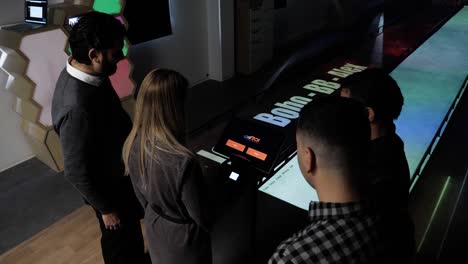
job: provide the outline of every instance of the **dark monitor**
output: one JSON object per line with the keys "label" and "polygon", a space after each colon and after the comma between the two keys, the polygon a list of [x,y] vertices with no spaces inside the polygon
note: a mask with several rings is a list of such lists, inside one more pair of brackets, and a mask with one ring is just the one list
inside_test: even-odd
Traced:
{"label": "dark monitor", "polygon": [[254,120],[249,121],[235,118],[227,125],[215,147],[214,150],[233,159],[239,159],[265,173],[270,173],[277,159],[285,140],[285,136],[282,132],[266,126],[259,123]]}
{"label": "dark monitor", "polygon": [[123,11],[123,15],[127,21],[128,27],[127,37],[131,44],[133,45],[149,41],[166,36],[171,35],[172,33],[170,6],[170,0],[144,1],[134,1],[127,0]]}

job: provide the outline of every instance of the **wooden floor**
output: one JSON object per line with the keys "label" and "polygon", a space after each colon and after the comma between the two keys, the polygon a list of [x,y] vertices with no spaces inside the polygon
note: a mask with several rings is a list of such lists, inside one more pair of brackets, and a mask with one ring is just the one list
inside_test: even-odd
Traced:
{"label": "wooden floor", "polygon": [[49,227],[0,256],[0,264],[7,264],[13,263],[56,264],[65,263],[70,264],[99,264],[103,263],[100,244],[100,238],[101,236],[97,219],[93,210],[88,206],[83,206]]}

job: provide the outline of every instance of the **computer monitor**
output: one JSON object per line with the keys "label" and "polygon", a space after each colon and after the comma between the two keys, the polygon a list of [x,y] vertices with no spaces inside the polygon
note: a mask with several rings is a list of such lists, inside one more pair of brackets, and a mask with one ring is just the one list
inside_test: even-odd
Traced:
{"label": "computer monitor", "polygon": [[47,24],[47,10],[48,4],[47,0],[26,0],[25,3],[25,22],[33,23],[46,24]]}

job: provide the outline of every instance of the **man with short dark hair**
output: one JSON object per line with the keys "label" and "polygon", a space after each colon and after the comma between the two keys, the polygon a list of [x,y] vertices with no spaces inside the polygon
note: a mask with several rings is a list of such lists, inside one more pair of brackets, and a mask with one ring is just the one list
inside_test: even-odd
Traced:
{"label": "man with short dark hair", "polygon": [[371,128],[371,153],[369,166],[373,188],[373,191],[377,196],[381,203],[401,203],[407,205],[410,179],[408,164],[404,150],[404,144],[400,137],[396,134],[395,127],[393,120],[397,119],[401,112],[404,100],[400,88],[394,79],[382,70],[377,68],[370,68],[343,79],[342,88],[340,92],[342,97],[350,97],[363,103],[368,108],[368,117]]}
{"label": "man with short dark hair", "polygon": [[394,257],[398,255],[401,263],[415,255],[414,227],[408,211],[408,198],[410,183],[410,173],[404,149],[404,143],[396,133],[396,129],[393,121],[399,117],[404,101],[400,88],[395,80],[380,68],[370,68],[343,79],[340,95],[344,97],[350,97],[363,103],[368,111],[368,117],[371,129],[371,141],[368,165],[371,183],[370,194],[377,203],[380,212],[388,223],[382,233],[391,241],[389,247],[398,246],[394,253]]}
{"label": "man with short dark hair", "polygon": [[129,177],[124,177],[124,167],[121,156],[122,146],[132,127],[131,120],[122,107],[119,97],[114,90],[108,77],[116,72],[118,62],[124,57],[122,52],[125,30],[122,24],[111,15],[97,12],[91,12],[81,17],[77,24],[72,28],[69,38],[72,55],[69,59],[57,82],[52,104],[52,114],[54,129],[59,135],[64,156],[64,175],[81,194],[86,202],[92,206],[96,213],[102,233],[101,242],[103,256],[106,263],[146,263],[150,259],[144,253],[144,246],[140,223],[143,212],[135,196]]}
{"label": "man with short dark hair", "polygon": [[366,110],[359,102],[347,98],[335,97],[328,97],[315,100],[304,107],[298,122],[296,135],[298,163],[301,171],[307,182],[317,191],[319,202],[310,202],[309,212],[310,225],[281,243],[268,263],[374,263],[379,258],[379,254],[378,217],[371,202],[367,201],[365,196],[367,185],[366,165],[370,134]]}

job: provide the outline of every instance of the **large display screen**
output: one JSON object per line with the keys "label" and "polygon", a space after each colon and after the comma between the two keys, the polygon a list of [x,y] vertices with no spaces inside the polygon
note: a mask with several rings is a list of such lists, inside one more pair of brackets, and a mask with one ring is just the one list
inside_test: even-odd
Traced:
{"label": "large display screen", "polygon": [[302,209],[307,210],[311,201],[318,201],[318,196],[316,192],[307,182],[302,175],[297,160],[297,155],[295,155],[268,180],[258,189],[261,191],[275,197]]}
{"label": "large display screen", "polygon": [[[400,64],[391,74],[400,86],[405,99],[403,109],[400,116],[396,122],[397,132],[405,143],[405,149],[410,171],[412,177],[417,179],[418,174],[423,170],[430,154],[434,149],[447,123],[446,116],[450,119],[453,108],[458,102],[466,87],[466,74],[468,70],[468,60],[460,60],[460,54],[468,50],[466,42],[460,41],[458,32],[460,28],[466,28],[468,24],[468,8],[465,7],[451,19],[436,33]],[[318,200],[316,193],[306,182],[300,172],[295,156],[282,168],[260,187],[261,191],[307,211],[310,200]],[[440,52],[440,48],[448,45],[452,48]],[[442,125],[441,132],[437,132]]]}

